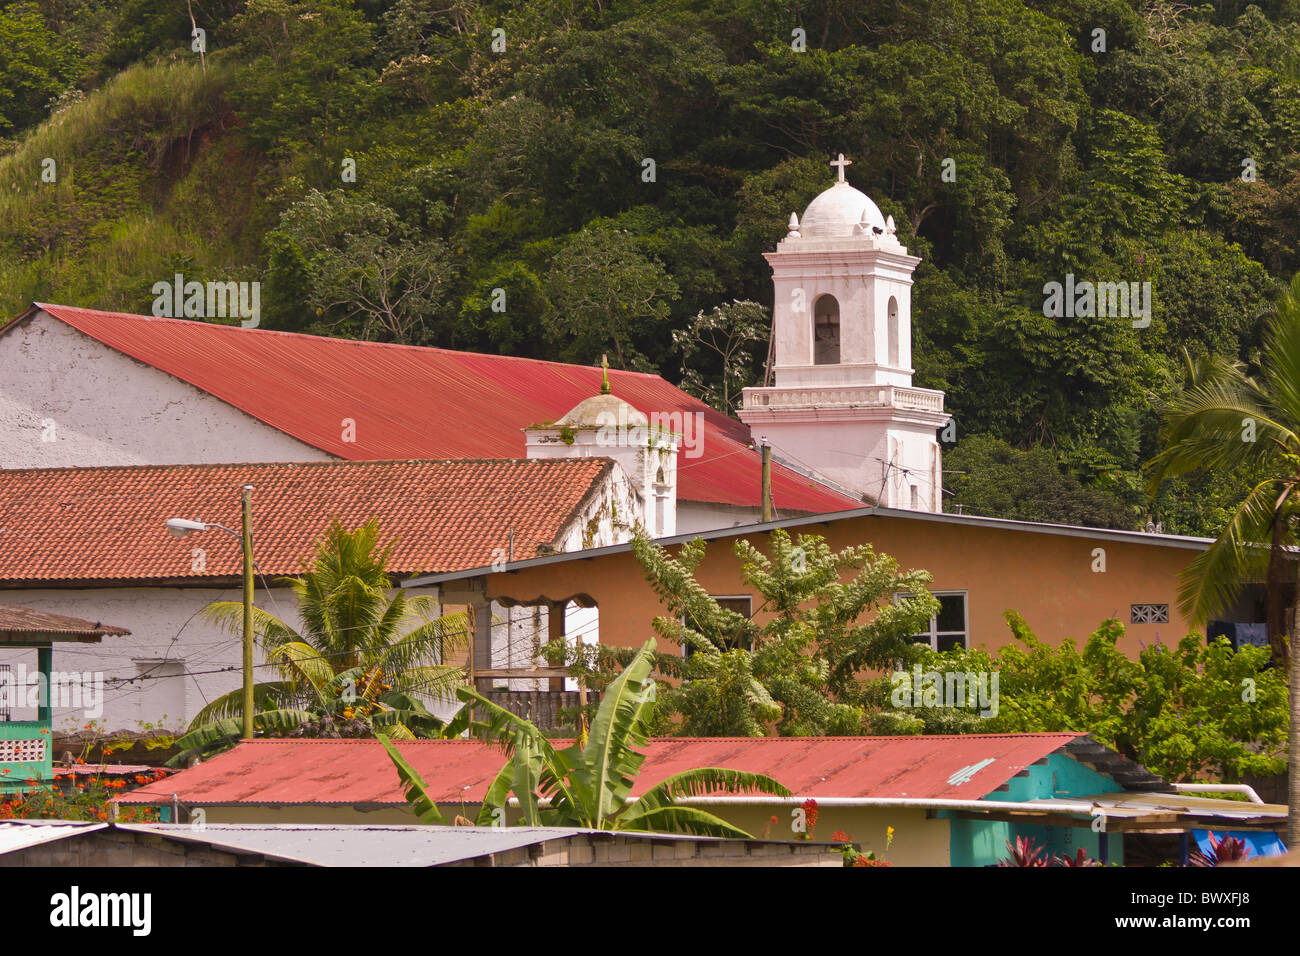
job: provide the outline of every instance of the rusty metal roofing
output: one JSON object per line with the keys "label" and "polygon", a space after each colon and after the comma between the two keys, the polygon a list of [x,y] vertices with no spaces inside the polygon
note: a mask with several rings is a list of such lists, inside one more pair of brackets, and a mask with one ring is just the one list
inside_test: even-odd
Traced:
{"label": "rusty metal roofing", "polygon": [[185,518],[240,529],[240,487],[252,483],[254,558],[262,575],[297,575],[335,516],[350,530],[377,518],[381,544],[397,539],[386,567],[398,575],[479,566],[513,555],[535,554],[539,545],[557,547],[585,498],[597,488],[612,467],[610,458],[533,460],[351,462],[347,461],[0,470],[0,581],[168,580],[225,578],[242,574],[242,552],[239,537],[215,529],[176,539],[164,528],[168,518]]}
{"label": "rusty metal roofing", "polygon": [[125,636],[131,633],[125,629],[80,619],[7,604],[0,604],[0,639],[17,639],[29,637],[76,640],[91,640],[106,636]]}
{"label": "rusty metal roofing", "polygon": [[[557,420],[581,401],[600,393],[600,368],[521,358],[358,341],[34,303],[35,307],[111,348],[187,382],[279,430],[332,455],[355,460],[418,458],[516,458],[525,455],[524,427]],[[685,444],[679,449],[678,492],[681,499],[744,506],[759,506],[761,465],[758,453],[749,448],[749,427],[698,401],[657,375],[610,370],[612,392],[644,413],[700,413],[704,428],[699,456],[693,457]],[[834,512],[862,503],[774,462],[772,469],[772,496],[777,511]],[[355,442],[343,442],[339,423],[347,417],[355,421]]]}
{"label": "rusty metal roofing", "polygon": [[[634,796],[674,774],[699,767],[719,767],[769,774],[799,796],[836,797],[983,798],[1028,766],[1083,736],[1075,733],[832,738],[656,738],[641,748],[646,757],[632,792]],[[247,742],[162,782],[144,786],[115,798],[118,803],[169,804],[174,793],[189,806],[313,804],[352,806],[405,805],[395,769],[380,743],[374,740],[265,739]],[[422,776],[439,803],[479,803],[505,760],[501,751],[474,740],[441,741],[395,741],[402,754]]]}

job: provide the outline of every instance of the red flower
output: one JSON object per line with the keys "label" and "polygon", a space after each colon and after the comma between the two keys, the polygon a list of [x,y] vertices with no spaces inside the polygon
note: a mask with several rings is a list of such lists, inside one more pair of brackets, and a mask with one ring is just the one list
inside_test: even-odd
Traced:
{"label": "red flower", "polygon": [[818,806],[815,799],[809,797],[801,806],[805,812],[805,816],[809,832],[811,832],[816,825],[818,813]]}
{"label": "red flower", "polygon": [[847,843],[852,842],[852,836],[844,831],[842,830],[835,830],[832,836],[832,842],[839,843]]}

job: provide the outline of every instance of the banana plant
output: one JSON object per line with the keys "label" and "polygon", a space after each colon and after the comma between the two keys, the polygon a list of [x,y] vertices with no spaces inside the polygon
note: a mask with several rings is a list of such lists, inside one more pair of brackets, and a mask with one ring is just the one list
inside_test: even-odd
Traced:
{"label": "banana plant", "polygon": [[[656,705],[655,682],[650,678],[656,644],[653,638],[642,647],[629,665],[607,686],[586,737],[560,749],[534,725],[467,687],[458,688],[458,696],[485,718],[471,724],[471,734],[503,748],[508,759],[490,785],[477,818],[477,826],[490,825],[501,818],[511,794],[518,800],[523,825],[580,827],[592,829],[674,833],[751,839],[751,835],[705,810],[678,804],[678,800],[720,792],[790,796],[786,788],[769,776],[721,768],[701,768],[672,775],[633,800],[629,798],[645,757],[635,749],[646,744]],[[422,821],[430,822],[437,803],[420,777],[385,740],[398,771],[408,801]]]}

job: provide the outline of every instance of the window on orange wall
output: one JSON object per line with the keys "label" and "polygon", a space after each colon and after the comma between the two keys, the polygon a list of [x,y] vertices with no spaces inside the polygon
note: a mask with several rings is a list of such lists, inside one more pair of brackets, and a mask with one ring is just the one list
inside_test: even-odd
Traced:
{"label": "window on orange wall", "polygon": [[[936,591],[931,593],[941,604],[937,614],[931,616],[928,631],[912,635],[913,640],[922,643],[928,643],[931,648],[940,652],[969,647],[968,591]],[[911,596],[908,592],[901,592],[895,596],[896,604]]]}
{"label": "window on orange wall", "polygon": [[[752,595],[710,595],[717,604],[724,609],[733,611],[747,618],[752,618]],[[725,641],[727,649],[733,649],[740,647],[751,650],[750,642],[745,639],[738,639]],[[689,657],[694,651],[687,647],[683,647],[683,658]],[[683,615],[683,624],[687,623]]]}

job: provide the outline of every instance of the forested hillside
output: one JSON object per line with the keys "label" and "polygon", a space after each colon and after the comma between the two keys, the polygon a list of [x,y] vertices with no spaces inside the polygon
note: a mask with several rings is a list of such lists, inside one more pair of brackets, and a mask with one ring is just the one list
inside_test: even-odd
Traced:
{"label": "forested hillside", "polygon": [[[946,390],[958,441],[945,447],[949,510],[1140,528],[1149,513],[1170,532],[1215,533],[1240,486],[1219,475],[1170,485],[1149,501],[1140,467],[1155,454],[1160,404],[1188,381],[1183,353],[1252,360],[1277,286],[1300,268],[1300,2],[1186,4],[1116,0],[537,0],[190,0],[45,0],[0,4],[0,312],[9,317],[34,300],[149,313],[160,279],[262,281],[262,327],[487,351],[656,370],[724,407],[762,373],[772,293],[763,253],[784,234],[787,219],[832,181],[831,154],[849,155],[848,179],[897,220],[900,239],[920,257],[913,300],[916,384]],[[1043,285],[1066,278],[1153,283],[1151,325],[1110,318],[1045,318]]]}

